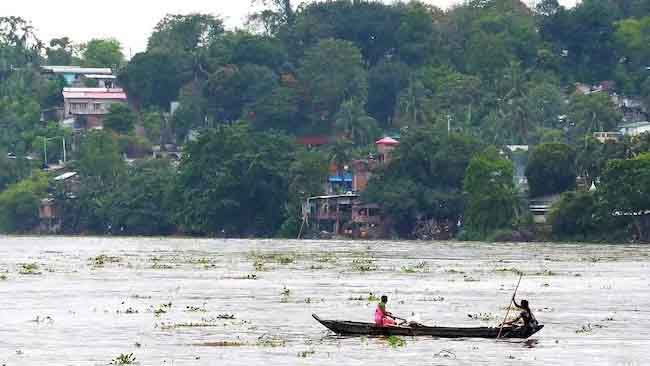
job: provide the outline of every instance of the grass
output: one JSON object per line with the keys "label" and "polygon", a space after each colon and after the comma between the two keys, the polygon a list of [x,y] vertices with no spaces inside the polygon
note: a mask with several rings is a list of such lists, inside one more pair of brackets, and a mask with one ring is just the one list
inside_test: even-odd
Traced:
{"label": "grass", "polygon": [[391,336],[387,338],[388,343],[392,348],[396,348],[405,346],[406,345],[406,341],[403,339],[399,337],[395,336]]}
{"label": "grass", "polygon": [[39,271],[40,267],[37,263],[29,263],[27,264],[22,264],[19,273],[23,275],[40,275],[43,273]]}
{"label": "grass", "polygon": [[136,364],[136,357],[132,354],[134,353],[131,353],[127,354],[120,354],[119,356],[112,360],[110,364],[119,366],[126,365],[132,365]]}

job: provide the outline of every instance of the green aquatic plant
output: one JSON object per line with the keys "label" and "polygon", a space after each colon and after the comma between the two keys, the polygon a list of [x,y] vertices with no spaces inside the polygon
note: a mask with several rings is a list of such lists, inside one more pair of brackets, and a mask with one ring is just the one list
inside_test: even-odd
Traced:
{"label": "green aquatic plant", "polygon": [[260,336],[257,340],[256,345],[262,347],[282,347],[286,345],[286,341],[284,339],[277,337],[273,336],[269,336],[265,334],[265,335]]}
{"label": "green aquatic plant", "polygon": [[497,318],[495,314],[491,313],[472,313],[468,314],[469,318],[474,320],[489,321],[495,320]]}
{"label": "green aquatic plant", "polygon": [[123,260],[119,257],[114,256],[110,256],[103,254],[100,255],[95,257],[90,258],[91,263],[92,262],[93,266],[100,267],[106,264],[107,263],[118,263],[122,261]]}
{"label": "green aquatic plant", "polygon": [[39,271],[40,266],[36,263],[29,263],[27,264],[22,264],[19,273],[23,275],[40,275],[43,273]]}
{"label": "green aquatic plant", "polygon": [[387,338],[387,340],[389,345],[394,348],[402,347],[406,345],[406,341],[403,339],[397,336],[391,336]]}
{"label": "green aquatic plant", "polygon": [[317,352],[313,350],[306,350],[308,351],[304,351],[298,352],[297,356],[300,358],[307,358],[312,356]]}
{"label": "green aquatic plant", "polygon": [[0,281],[5,281],[9,278],[8,277],[6,274],[0,274]]}
{"label": "green aquatic plant", "polygon": [[233,320],[235,319],[235,315],[233,314],[219,314],[217,317],[217,319],[228,320]]}
{"label": "green aquatic plant", "polygon": [[523,272],[515,268],[499,268],[495,270],[498,273],[512,273],[520,275],[524,273]]}
{"label": "green aquatic plant", "polygon": [[111,365],[121,366],[126,365],[132,365],[136,364],[136,357],[132,354],[134,353],[131,353],[127,354],[121,354],[110,362]]}
{"label": "green aquatic plant", "polygon": [[205,307],[190,306],[186,306],[185,312],[200,312],[204,313],[207,312],[207,308],[206,310]]}
{"label": "green aquatic plant", "polygon": [[356,259],[352,261],[352,266],[355,271],[363,272],[376,271],[378,267],[374,264],[374,260],[370,259]]}
{"label": "green aquatic plant", "polygon": [[165,314],[171,309],[172,305],[171,301],[170,303],[164,304],[159,305],[154,311],[154,315],[158,317],[163,314]]}

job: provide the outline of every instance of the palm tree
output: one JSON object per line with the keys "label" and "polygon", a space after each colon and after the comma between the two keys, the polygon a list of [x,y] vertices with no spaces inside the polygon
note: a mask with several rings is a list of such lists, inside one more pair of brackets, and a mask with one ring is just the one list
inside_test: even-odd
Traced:
{"label": "palm tree", "polygon": [[361,103],[355,100],[348,100],[342,104],[340,109],[335,118],[335,128],[338,133],[342,133],[345,137],[351,140],[358,145],[367,145],[371,143],[374,138],[378,136],[379,127],[377,121],[366,113]]}

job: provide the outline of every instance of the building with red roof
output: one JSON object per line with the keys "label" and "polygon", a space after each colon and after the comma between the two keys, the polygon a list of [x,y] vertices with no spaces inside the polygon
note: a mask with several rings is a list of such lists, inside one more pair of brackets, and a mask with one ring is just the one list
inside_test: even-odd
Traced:
{"label": "building with red roof", "polygon": [[64,117],[69,119],[73,118],[76,120],[85,119],[85,124],[84,128],[103,128],[103,117],[109,113],[110,106],[114,104],[127,104],[127,96],[123,89],[119,88],[63,88],[64,106]]}

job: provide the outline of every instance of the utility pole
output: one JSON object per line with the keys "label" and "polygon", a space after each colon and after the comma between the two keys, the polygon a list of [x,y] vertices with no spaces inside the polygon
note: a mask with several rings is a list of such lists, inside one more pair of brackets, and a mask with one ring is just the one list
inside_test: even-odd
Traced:
{"label": "utility pole", "polygon": [[447,124],[448,132],[448,136],[450,136],[451,132],[451,117],[449,113],[447,116]]}

